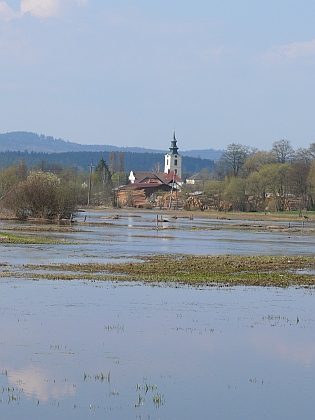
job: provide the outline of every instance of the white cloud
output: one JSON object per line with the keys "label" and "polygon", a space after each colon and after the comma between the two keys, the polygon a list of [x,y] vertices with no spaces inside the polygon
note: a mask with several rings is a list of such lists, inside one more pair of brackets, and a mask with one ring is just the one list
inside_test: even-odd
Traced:
{"label": "white cloud", "polygon": [[29,12],[33,16],[40,18],[55,17],[59,16],[61,11],[61,0],[21,0],[20,7],[22,13]]}
{"label": "white cloud", "polygon": [[274,47],[268,50],[263,56],[263,61],[268,63],[269,62],[283,60],[283,59],[290,60],[294,60],[298,58],[308,57],[315,56],[315,40],[308,42],[297,42],[290,44],[283,45],[278,47]]}
{"label": "white cloud", "polygon": [[16,12],[10,8],[6,2],[4,1],[0,1],[0,20],[5,21],[9,21],[13,19],[19,18],[21,16],[21,12]]}

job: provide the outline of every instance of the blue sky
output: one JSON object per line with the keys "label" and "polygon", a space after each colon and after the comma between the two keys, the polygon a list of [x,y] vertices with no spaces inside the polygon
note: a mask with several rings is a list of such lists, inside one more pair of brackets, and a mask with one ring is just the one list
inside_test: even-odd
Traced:
{"label": "blue sky", "polygon": [[308,147],[315,139],[315,2],[310,0],[263,1],[249,0],[142,1],[96,0],[0,0],[0,133],[12,131],[30,131],[84,144],[107,144],[168,149],[175,126],[180,150],[213,148],[222,149],[234,142],[269,151],[274,141],[289,139],[294,148]]}

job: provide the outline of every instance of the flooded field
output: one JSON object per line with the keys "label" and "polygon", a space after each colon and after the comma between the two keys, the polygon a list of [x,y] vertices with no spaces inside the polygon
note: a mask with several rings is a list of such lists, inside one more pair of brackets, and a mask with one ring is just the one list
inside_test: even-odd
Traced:
{"label": "flooded field", "polygon": [[[315,233],[307,234],[315,228],[315,223],[293,223],[259,221],[255,222],[218,219],[195,218],[189,221],[188,217],[176,219],[170,216],[159,215],[159,220],[164,221],[157,224],[156,220],[157,216],[152,213],[135,213],[121,212],[118,217],[117,213],[85,212],[78,215],[75,232],[47,232],[48,237],[71,242],[66,245],[35,245],[1,246],[2,261],[13,263],[18,260],[22,264],[33,263],[47,261],[57,263],[67,262],[76,263],[83,261],[103,262],[117,256],[126,256],[145,255],[154,253],[163,254],[180,253],[191,254],[284,255],[313,255],[315,247]],[[30,225],[28,222],[12,225],[17,231]],[[0,231],[12,226],[11,222],[0,222]]]}
{"label": "flooded field", "polygon": [[[0,342],[0,411],[2,418],[13,419],[162,419],[313,419],[315,410],[313,391],[315,372],[315,290],[302,288],[224,287],[152,286],[137,282],[127,283],[80,280],[65,281],[37,280],[3,277],[0,281],[0,317],[2,328]],[[269,231],[262,221],[255,226],[237,226],[237,222],[224,220],[162,218],[156,230],[156,217],[150,213],[113,215],[104,213],[79,215],[75,232],[40,232],[67,242],[55,245],[27,245],[1,244],[1,263],[14,264],[17,270],[23,270],[23,264],[74,263],[131,259],[142,254],[167,253],[265,255],[313,255],[315,242],[313,235],[291,226],[278,232],[279,223]],[[10,229],[23,230],[24,225],[1,222],[0,230]]]}

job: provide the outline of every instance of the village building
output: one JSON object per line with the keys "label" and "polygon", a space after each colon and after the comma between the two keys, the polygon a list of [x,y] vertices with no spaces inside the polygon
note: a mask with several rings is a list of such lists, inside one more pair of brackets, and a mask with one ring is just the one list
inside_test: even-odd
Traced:
{"label": "village building", "polygon": [[186,179],[186,183],[191,185],[195,185],[200,183],[202,179],[200,173],[197,173]]}
{"label": "village building", "polygon": [[131,184],[140,183],[162,183],[170,186],[174,188],[179,189],[183,182],[181,178],[182,172],[182,156],[178,152],[177,142],[174,129],[173,136],[173,140],[171,141],[170,152],[165,155],[165,159],[164,172],[149,172],[137,171],[131,170],[128,179]]}
{"label": "village building", "polygon": [[183,183],[181,178],[182,170],[182,157],[178,152],[177,142],[174,129],[173,138],[169,152],[165,156],[165,161],[164,172],[148,172],[131,170],[128,178],[130,183],[121,187],[120,186],[117,196],[118,201],[122,205],[128,205],[143,206],[145,203],[154,202],[159,194],[163,194],[167,193],[172,194],[179,191]]}

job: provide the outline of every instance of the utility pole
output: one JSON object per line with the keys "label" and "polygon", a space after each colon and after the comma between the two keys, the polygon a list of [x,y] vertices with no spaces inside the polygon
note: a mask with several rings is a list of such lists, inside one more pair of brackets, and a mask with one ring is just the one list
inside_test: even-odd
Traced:
{"label": "utility pole", "polygon": [[169,205],[169,209],[171,209],[172,201],[172,196],[174,188],[175,177],[175,173],[173,173],[173,178],[171,191],[170,196]]}

